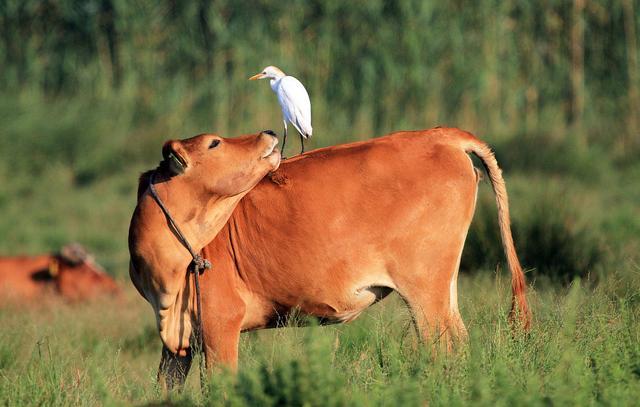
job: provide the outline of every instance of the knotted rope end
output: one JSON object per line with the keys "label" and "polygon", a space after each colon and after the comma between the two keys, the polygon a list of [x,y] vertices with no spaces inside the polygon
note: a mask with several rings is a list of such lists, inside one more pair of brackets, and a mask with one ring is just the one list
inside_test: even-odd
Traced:
{"label": "knotted rope end", "polygon": [[194,264],[193,270],[199,274],[203,273],[205,269],[211,269],[212,265],[210,261],[206,259],[205,259],[200,255],[195,255],[193,261],[193,266]]}

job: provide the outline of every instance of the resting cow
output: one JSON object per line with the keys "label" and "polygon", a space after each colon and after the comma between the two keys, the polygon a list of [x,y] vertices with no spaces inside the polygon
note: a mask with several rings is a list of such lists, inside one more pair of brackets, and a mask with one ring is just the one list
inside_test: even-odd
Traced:
{"label": "resting cow", "polygon": [[74,243],[63,247],[59,253],[31,256],[0,257],[0,291],[5,299],[13,301],[31,301],[40,297],[45,293],[50,292],[58,294],[67,300],[78,301],[91,299],[104,294],[116,294],[121,291],[116,283],[94,260],[82,246]]}
{"label": "resting cow", "polygon": [[[400,132],[368,141],[318,149],[286,161],[278,170],[266,177],[240,201],[225,225],[207,245],[201,238],[194,248],[213,262],[213,269],[201,275],[203,327],[207,368],[220,363],[236,368],[239,336],[242,331],[278,326],[293,309],[317,317],[323,322],[343,322],[353,320],[365,309],[394,290],[404,298],[411,309],[419,332],[425,338],[441,338],[447,346],[453,339],[466,337],[466,331],[458,310],[457,277],[461,253],[474,212],[479,178],[467,153],[477,154],[486,168],[496,195],[501,236],[512,277],[513,294],[511,316],[527,329],[530,316],[525,296],[525,279],[516,254],[511,234],[507,194],[501,173],[490,147],[470,134],[456,129],[438,128],[426,131]],[[154,228],[163,228],[164,239],[160,250],[147,254],[170,259],[172,267],[159,273],[181,281],[182,285],[169,296],[140,270],[132,278],[137,287],[152,304],[162,320],[159,325],[164,346],[160,374],[183,381],[190,364],[189,339],[195,313],[191,278],[184,273],[190,258],[173,236],[167,237],[167,224],[155,207]],[[189,198],[182,194],[173,194],[171,209],[184,214],[196,213],[205,201]],[[180,225],[193,230],[210,229],[202,220],[206,215],[183,216]],[[211,181],[192,177],[182,186],[192,197],[202,193],[202,184]],[[150,205],[148,195],[144,193],[149,175],[141,177],[139,205]],[[158,307],[157,296],[163,296],[164,302]],[[193,164],[192,171],[207,163]],[[150,235],[144,245],[154,244]]]}

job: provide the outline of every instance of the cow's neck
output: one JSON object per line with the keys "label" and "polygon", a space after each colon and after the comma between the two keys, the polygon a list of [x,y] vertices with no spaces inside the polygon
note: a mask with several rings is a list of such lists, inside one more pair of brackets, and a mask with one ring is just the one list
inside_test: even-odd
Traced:
{"label": "cow's neck", "polygon": [[[191,285],[185,283],[187,268],[192,259],[191,255],[170,227],[167,219],[159,205],[148,190],[139,200],[132,224],[132,231],[135,235],[130,235],[130,249],[134,257],[132,265],[137,271],[132,274],[132,279],[138,278],[137,282],[145,296],[154,308],[160,333],[164,343],[173,350],[185,348],[191,333],[190,318],[194,309]],[[184,236],[195,252],[200,252],[204,246],[212,240],[223,226],[242,196],[223,197],[194,193],[192,186],[178,176],[167,180],[159,179],[155,186],[157,193]]]}
{"label": "cow's neck", "polygon": [[[162,201],[184,237],[196,253],[200,252],[204,246],[212,240],[223,226],[231,214],[241,197],[240,195],[231,197],[219,196],[203,193],[193,193],[193,187],[179,177],[175,177],[163,182],[156,183],[155,187],[158,196]],[[147,193],[144,197],[144,204],[142,208],[146,213],[141,217],[153,232],[150,238],[157,246],[163,248],[155,253],[163,258],[165,267],[169,264],[182,265],[191,260],[191,255],[168,224],[167,218],[151,194]]]}

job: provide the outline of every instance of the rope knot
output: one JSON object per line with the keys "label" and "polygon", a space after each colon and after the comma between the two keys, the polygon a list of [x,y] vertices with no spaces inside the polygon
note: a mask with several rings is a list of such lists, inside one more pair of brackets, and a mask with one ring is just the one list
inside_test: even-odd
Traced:
{"label": "rope knot", "polygon": [[205,269],[211,269],[212,266],[210,261],[206,259],[203,258],[200,254],[196,254],[193,258],[193,266],[194,264],[193,270],[199,274],[203,273]]}

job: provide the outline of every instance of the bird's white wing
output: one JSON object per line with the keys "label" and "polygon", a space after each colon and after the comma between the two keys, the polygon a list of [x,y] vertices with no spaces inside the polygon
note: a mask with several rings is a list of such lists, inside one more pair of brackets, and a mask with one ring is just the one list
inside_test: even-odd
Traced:
{"label": "bird's white wing", "polygon": [[307,92],[302,83],[295,78],[290,76],[286,76],[281,79],[277,92],[278,99],[283,111],[284,118],[292,124],[305,139],[312,135],[311,114],[311,109],[310,100]]}

